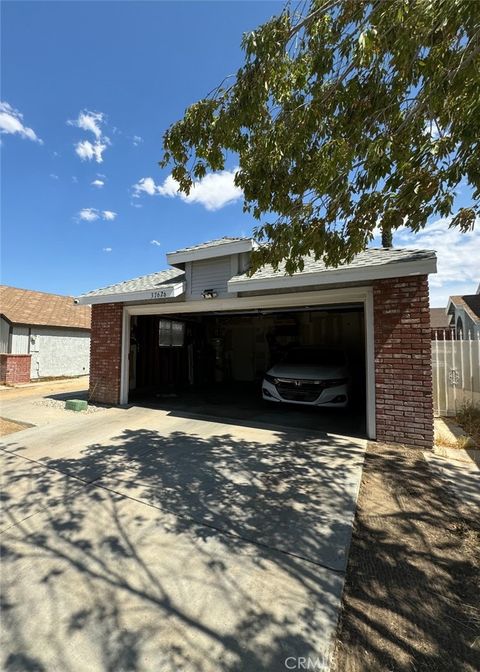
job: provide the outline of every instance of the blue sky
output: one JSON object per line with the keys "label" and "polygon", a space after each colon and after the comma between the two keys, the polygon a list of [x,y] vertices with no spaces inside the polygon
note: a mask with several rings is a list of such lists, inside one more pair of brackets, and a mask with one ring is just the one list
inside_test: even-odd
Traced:
{"label": "blue sky", "polygon": [[[73,294],[165,268],[165,253],[183,246],[226,235],[249,235],[254,221],[242,212],[241,195],[232,184],[234,163],[225,174],[210,176],[187,201],[178,197],[168,171],[159,169],[163,131],[181,116],[187,106],[201,97],[242,64],[241,33],[254,28],[280,9],[281,2],[3,2],[2,7],[2,84],[0,117],[2,129],[2,283],[56,293]],[[441,273],[431,281],[432,305],[444,305],[449,293],[472,293],[478,283],[478,230],[464,237],[448,230],[448,222],[435,221],[416,240],[405,230],[396,234],[397,245],[437,248]],[[459,205],[468,202],[468,191],[459,196]]]}

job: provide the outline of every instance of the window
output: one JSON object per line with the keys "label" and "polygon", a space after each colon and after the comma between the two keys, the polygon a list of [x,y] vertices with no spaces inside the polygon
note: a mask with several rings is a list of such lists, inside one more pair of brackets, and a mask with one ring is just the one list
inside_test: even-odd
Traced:
{"label": "window", "polygon": [[160,319],[159,322],[159,347],[180,347],[184,345],[184,323],[170,320]]}

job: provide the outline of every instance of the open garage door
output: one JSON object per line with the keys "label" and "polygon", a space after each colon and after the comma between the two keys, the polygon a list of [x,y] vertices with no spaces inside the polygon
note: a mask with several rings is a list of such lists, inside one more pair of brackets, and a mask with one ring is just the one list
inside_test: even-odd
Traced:
{"label": "open garage door", "polygon": [[[130,322],[129,401],[150,404],[174,411],[214,416],[254,422],[266,422],[361,436],[366,434],[365,316],[363,304],[353,303],[321,307],[275,310],[147,315],[133,315]],[[330,371],[328,382],[317,381],[319,365]],[[274,376],[269,372],[290,370],[288,377]],[[337,394],[320,394],[328,384]],[[329,399],[329,403],[321,403],[322,398]]]}

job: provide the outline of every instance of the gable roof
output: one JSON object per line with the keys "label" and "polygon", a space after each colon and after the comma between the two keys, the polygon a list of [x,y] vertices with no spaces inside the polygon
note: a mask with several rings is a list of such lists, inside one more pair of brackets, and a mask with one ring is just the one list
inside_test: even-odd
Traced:
{"label": "gable roof", "polygon": [[251,241],[250,237],[230,237],[226,236],[221,238],[208,241],[176,250],[167,254],[175,254],[216,247],[227,244],[238,242],[247,241]]}
{"label": "gable roof", "polygon": [[168,262],[173,265],[181,265],[190,261],[195,261],[245,252],[250,252],[255,244],[250,237],[223,237],[225,238],[216,239],[167,253],[166,257]]}
{"label": "gable roof", "polygon": [[[284,266],[280,266],[276,271],[270,266],[264,266],[251,277],[247,273],[232,277],[228,282],[228,290],[232,292],[252,291],[273,288],[299,287],[335,283],[352,283],[382,278],[388,278],[436,272],[436,257],[435,252],[428,250],[394,249],[373,248],[361,253],[355,257],[351,263],[334,268],[326,267],[322,260],[316,260],[312,257],[306,258],[304,270],[291,276],[285,273]],[[176,298],[185,291],[185,272],[180,268],[171,268],[166,270],[132,279],[91,291],[78,297],[78,303],[98,303],[155,300],[159,298]],[[207,249],[211,245],[215,248],[223,250],[233,244],[242,243],[252,249],[253,244],[250,238],[227,238],[214,241],[190,248],[185,248],[186,254],[197,253],[197,248]],[[159,296],[154,295],[156,291],[166,292]],[[223,252],[218,255],[209,255],[206,257],[222,256]],[[145,296],[145,292],[152,292],[151,296]],[[240,251],[236,249],[231,253],[235,254]],[[178,262],[180,267],[184,262]]]}
{"label": "gable roof", "polygon": [[458,308],[463,308],[465,311],[474,322],[480,322],[480,294],[473,294],[475,295],[454,296],[450,296],[449,299],[448,310],[450,311],[451,304]]}
{"label": "gable roof", "polygon": [[289,276],[286,272],[284,263],[280,264],[277,270],[270,265],[265,265],[252,275],[246,273],[233,277],[228,284],[229,288],[233,291],[253,291],[276,286],[295,286],[341,282],[352,282],[377,278],[385,278],[418,273],[428,273],[436,271],[436,256],[434,251],[396,248],[370,248],[356,255],[351,262],[337,267],[328,267],[322,259],[316,259],[312,256],[304,257],[304,269]]}
{"label": "gable roof", "polygon": [[430,308],[430,325],[432,329],[448,329],[450,326],[450,318],[446,311],[446,309],[442,308]]}
{"label": "gable roof", "polygon": [[158,272],[138,277],[91,291],[78,298],[85,298],[137,292],[139,291],[152,290],[169,287],[184,282],[185,276],[183,271],[175,268],[171,268]]}
{"label": "gable roof", "polygon": [[83,329],[90,329],[91,317],[91,310],[89,306],[79,306],[75,305],[73,297],[53,294],[0,285],[0,313],[10,322],[14,324],[63,327]]}

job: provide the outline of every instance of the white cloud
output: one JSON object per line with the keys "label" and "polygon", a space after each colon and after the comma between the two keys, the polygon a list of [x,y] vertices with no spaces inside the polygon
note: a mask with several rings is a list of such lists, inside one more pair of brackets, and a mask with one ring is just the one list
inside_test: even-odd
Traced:
{"label": "white cloud", "polygon": [[480,220],[477,219],[474,230],[462,234],[457,228],[449,228],[450,218],[441,218],[429,224],[422,230],[415,234],[404,226],[394,232],[394,245],[397,247],[435,250],[437,255],[437,273],[429,276],[430,291],[430,302],[432,306],[446,306],[449,295],[474,293],[480,279],[479,251],[480,247]]}
{"label": "white cloud", "polygon": [[154,181],[150,176],[145,178],[141,178],[137,184],[133,185],[133,197],[139,197],[142,192],[151,195],[155,195],[158,188]]}
{"label": "white cloud", "polygon": [[138,146],[139,144],[143,143],[143,139],[142,137],[138,135],[134,135],[132,139],[133,144],[134,146]]}
{"label": "white cloud", "polygon": [[97,187],[97,188],[101,188],[104,186],[105,182],[102,180],[97,178],[91,182],[91,185]]}
{"label": "white cloud", "polygon": [[102,252],[103,251],[108,253],[112,251],[112,248],[110,247],[104,247],[106,248],[102,248]]}
{"label": "white cloud", "polygon": [[159,246],[161,245],[160,241],[159,241],[155,239],[154,239],[150,241],[150,245],[151,244],[155,246]]}
{"label": "white cloud", "polygon": [[101,218],[107,221],[113,221],[117,217],[117,213],[112,211],[107,210],[101,211],[95,208],[84,208],[78,213],[78,217],[82,220],[90,222],[95,221]]}
{"label": "white cloud", "polygon": [[204,206],[208,211],[215,211],[242,198],[242,190],[234,184],[236,169],[207,174],[204,178],[194,183],[188,196],[178,191],[178,183],[170,174],[161,185],[156,185],[152,177],[143,178],[133,186],[133,196],[138,197],[143,193],[150,195],[161,195],[167,197],[180,197],[185,203],[198,203]]}
{"label": "white cloud", "polygon": [[102,163],[103,159],[103,153],[110,144],[109,138],[103,134],[102,126],[105,124],[105,117],[104,113],[98,112],[93,112],[88,110],[84,110],[79,113],[78,119],[67,121],[67,124],[92,133],[96,139],[92,142],[86,139],[79,141],[74,145],[76,154],[83,160],[94,160],[98,163]]}
{"label": "white cloud", "polygon": [[100,216],[99,211],[93,208],[83,208],[79,213],[79,218],[85,221],[89,221],[89,222],[97,220],[101,217]]}
{"label": "white cloud", "polygon": [[105,122],[105,115],[100,112],[93,112],[86,110],[80,112],[77,120],[71,120],[67,121],[67,125],[75,126],[85,131],[89,131],[93,133],[97,141],[102,137],[101,125]]}
{"label": "white cloud", "polygon": [[78,142],[75,146],[75,151],[79,157],[83,160],[90,160],[94,159],[98,163],[102,163],[103,159],[102,155],[106,148],[107,148],[107,144],[103,142],[97,141],[94,144],[87,140]]}
{"label": "white cloud", "polygon": [[55,179],[53,180],[58,180],[59,178],[59,176],[53,173],[51,173],[50,176],[50,178]]}
{"label": "white cloud", "polygon": [[43,142],[36,134],[33,129],[25,126],[23,122],[23,116],[19,111],[15,109],[7,102],[0,102],[0,133],[5,134],[19,134],[21,137],[43,144]]}

